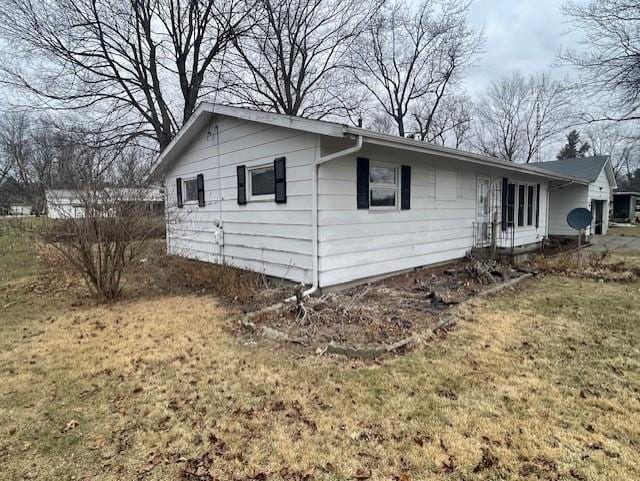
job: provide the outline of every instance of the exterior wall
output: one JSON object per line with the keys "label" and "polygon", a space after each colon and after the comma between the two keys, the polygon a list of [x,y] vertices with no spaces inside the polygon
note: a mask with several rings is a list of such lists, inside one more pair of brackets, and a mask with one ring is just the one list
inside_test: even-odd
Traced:
{"label": "exterior wall", "polygon": [[[608,229],[609,215],[609,204],[611,197],[611,191],[609,181],[606,173],[606,169],[603,169],[594,183],[589,184],[588,194],[589,199],[587,208],[591,208],[591,200],[599,200],[604,201],[603,210],[603,226],[602,235],[606,234]],[[589,231],[591,234],[595,232],[592,224]]]}
{"label": "exterior wall", "polygon": [[567,224],[567,216],[570,211],[575,208],[580,207],[590,208],[590,203],[588,196],[588,186],[576,184],[573,184],[558,188],[551,187],[549,198],[550,209],[549,212],[549,234],[553,236],[574,236],[578,233]]}
{"label": "exterior wall", "polygon": [[[474,245],[474,223],[477,218],[477,177],[488,177],[491,181],[491,190],[500,189],[503,173],[495,169],[429,157],[422,154],[366,146],[359,154],[321,164],[319,171],[318,221],[320,286],[330,286],[463,257]],[[379,162],[411,166],[411,208],[407,210],[378,211],[356,208],[356,160],[358,156],[369,158],[371,162]],[[540,226],[516,228],[513,237],[519,245],[540,242],[546,234],[547,181],[530,177],[518,179],[510,178],[511,182],[524,181],[541,184]],[[499,204],[495,203],[492,208],[500,212]]]}
{"label": "exterior wall", "polygon": [[29,205],[14,204],[9,206],[9,214],[12,215],[30,215],[31,213],[32,207],[33,206]]}
{"label": "exterior wall", "polygon": [[[312,283],[312,214],[311,181],[313,160],[317,154],[318,135],[225,117],[213,120],[210,130],[205,127],[196,137],[167,174],[165,179],[166,185],[167,243],[169,253],[209,262],[221,263],[223,259],[226,264],[306,283]],[[273,201],[248,201],[246,205],[238,205],[236,167],[241,164],[250,167],[272,163],[279,156],[286,156],[287,204],[277,204]],[[196,203],[187,203],[179,210],[176,205],[176,178],[194,178],[197,174],[203,174],[206,206],[201,208]]]}

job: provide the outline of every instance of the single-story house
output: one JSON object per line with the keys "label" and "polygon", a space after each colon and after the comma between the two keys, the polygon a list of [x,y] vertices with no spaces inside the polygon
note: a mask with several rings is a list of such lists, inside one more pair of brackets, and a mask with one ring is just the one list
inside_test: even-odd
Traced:
{"label": "single-story house", "polygon": [[27,216],[32,214],[33,208],[31,204],[27,203],[11,203],[8,207],[8,215],[12,215]]}
{"label": "single-story house", "polygon": [[[162,212],[164,200],[164,196],[160,188],[106,188],[90,196],[91,202],[95,201],[107,205],[124,202],[134,202],[143,204],[152,212]],[[75,219],[84,217],[85,205],[87,202],[86,193],[78,192],[77,190],[59,189],[48,189],[45,191],[47,215],[51,219]]]}
{"label": "single-story house", "polygon": [[640,192],[624,192],[613,192],[613,198],[612,221],[617,222],[628,223],[636,221],[640,214],[638,211],[638,201],[640,201]]}
{"label": "single-story house", "polygon": [[573,236],[577,233],[567,223],[567,214],[576,207],[583,207],[591,210],[593,217],[592,225],[587,229],[586,236],[607,234],[611,193],[617,186],[615,176],[609,156],[593,156],[581,158],[573,158],[544,162],[537,165],[541,168],[562,175],[569,175],[579,179],[584,182],[580,183],[569,181],[563,184],[553,186],[549,193],[549,201],[551,206],[549,220],[549,236]]}
{"label": "single-story house", "polygon": [[165,181],[168,253],[204,261],[231,265],[311,285],[311,290],[350,283],[463,257],[471,248],[493,244],[502,249],[537,245],[548,236],[549,190],[571,183],[587,186],[587,181],[565,174],[559,174],[530,165],[521,165],[410,139],[336,123],[203,103],[154,163],[152,175]]}

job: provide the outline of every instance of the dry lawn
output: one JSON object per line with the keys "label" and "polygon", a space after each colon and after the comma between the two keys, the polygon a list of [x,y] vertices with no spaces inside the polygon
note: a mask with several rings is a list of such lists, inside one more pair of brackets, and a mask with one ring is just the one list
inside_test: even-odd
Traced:
{"label": "dry lawn", "polygon": [[637,308],[640,297],[640,283],[620,284],[549,277],[493,299],[473,302],[450,335],[406,356],[369,364],[328,357],[302,356],[275,345],[242,345],[228,330],[236,313],[226,311],[210,295],[177,295],[135,299],[108,306],[96,306],[52,285],[44,291],[36,279],[29,256],[4,250],[0,263],[14,265],[21,255],[25,273],[0,278],[0,471],[2,479],[83,480],[181,480],[241,479],[330,480],[515,479],[640,480],[640,337]]}
{"label": "dry lawn", "polygon": [[622,236],[631,236],[636,237],[640,236],[640,225],[632,227],[611,227],[608,233],[609,235]]}

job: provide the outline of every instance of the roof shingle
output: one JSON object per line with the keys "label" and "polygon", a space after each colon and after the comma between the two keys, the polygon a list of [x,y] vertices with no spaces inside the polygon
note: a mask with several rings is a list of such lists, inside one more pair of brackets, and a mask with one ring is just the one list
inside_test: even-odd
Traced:
{"label": "roof shingle", "polygon": [[570,176],[590,182],[595,182],[610,156],[597,156],[578,158],[572,158],[546,162],[537,164],[538,167],[558,174]]}

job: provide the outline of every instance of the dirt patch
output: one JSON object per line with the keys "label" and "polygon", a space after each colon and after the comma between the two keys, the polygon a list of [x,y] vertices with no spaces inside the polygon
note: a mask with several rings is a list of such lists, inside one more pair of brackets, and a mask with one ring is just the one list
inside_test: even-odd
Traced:
{"label": "dirt patch", "polygon": [[444,266],[418,269],[382,280],[304,300],[302,305],[291,302],[257,314],[250,319],[254,324],[272,335],[266,337],[292,341],[296,344],[316,350],[331,344],[336,344],[365,349],[387,348],[403,340],[432,332],[450,308],[473,297],[485,289],[521,276],[523,272],[507,265],[470,257]]}

